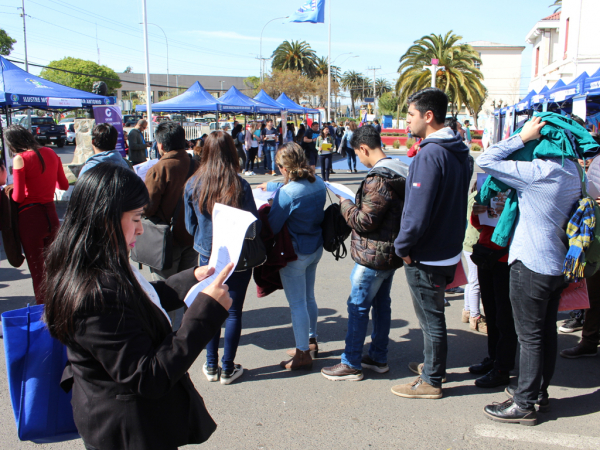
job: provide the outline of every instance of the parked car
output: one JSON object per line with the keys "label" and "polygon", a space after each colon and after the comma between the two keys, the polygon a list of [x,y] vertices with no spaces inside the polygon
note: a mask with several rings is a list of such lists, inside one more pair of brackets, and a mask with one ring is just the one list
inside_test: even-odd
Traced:
{"label": "parked car", "polygon": [[[67,136],[66,130],[64,125],[57,124],[52,117],[35,117],[31,116],[31,131],[37,141],[42,145],[46,145],[53,143],[57,145],[57,147],[64,147]],[[26,115],[25,117],[21,119],[20,124],[28,129],[28,119]]]}
{"label": "parked car", "polygon": [[142,119],[142,115],[124,115],[123,118],[123,127],[134,127],[137,123],[138,121]]}
{"label": "parked car", "polygon": [[74,122],[64,122],[65,129],[67,134],[66,139],[67,144],[71,144],[76,145],[76,133],[75,129]]}

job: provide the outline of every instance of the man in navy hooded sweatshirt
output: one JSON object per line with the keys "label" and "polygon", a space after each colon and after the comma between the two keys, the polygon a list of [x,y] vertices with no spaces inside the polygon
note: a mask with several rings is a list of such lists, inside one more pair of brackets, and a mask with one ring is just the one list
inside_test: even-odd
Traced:
{"label": "man in navy hooded sweatshirt", "polygon": [[466,225],[468,192],[472,173],[468,158],[469,152],[461,137],[444,125],[447,110],[448,98],[444,92],[435,88],[427,88],[412,95],[408,100],[407,123],[413,136],[422,138],[421,149],[409,167],[409,176],[406,182],[405,202],[399,235],[395,241],[395,252],[405,261],[405,272],[416,314],[424,336],[424,363],[409,363],[409,369],[420,376],[412,383],[394,386],[391,391],[400,397],[437,399],[442,397],[442,381],[445,377],[447,350],[447,334],[444,311],[444,292],[448,283],[452,282],[457,265],[460,261]]}

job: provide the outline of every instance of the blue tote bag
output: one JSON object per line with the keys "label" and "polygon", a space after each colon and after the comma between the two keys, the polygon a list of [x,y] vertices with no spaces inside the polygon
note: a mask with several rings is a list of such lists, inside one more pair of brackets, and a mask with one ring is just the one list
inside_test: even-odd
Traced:
{"label": "blue tote bag", "polygon": [[56,339],[52,338],[41,319],[43,312],[43,304],[2,313],[2,317],[6,362],[11,400],[19,439],[42,443],[60,442],[80,438],[74,423],[71,402],[71,393],[65,393],[60,386],[61,377],[67,361],[66,347]]}

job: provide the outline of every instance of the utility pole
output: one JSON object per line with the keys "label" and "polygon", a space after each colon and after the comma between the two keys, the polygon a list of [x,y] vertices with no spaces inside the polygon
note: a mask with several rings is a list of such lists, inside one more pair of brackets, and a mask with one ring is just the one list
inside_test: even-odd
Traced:
{"label": "utility pole", "polygon": [[377,70],[381,70],[381,67],[375,68],[376,67],[371,67],[367,69],[369,70],[373,70],[373,90],[374,106],[373,110],[375,114],[375,117],[377,117],[377,102],[376,81],[376,72]]}
{"label": "utility pole", "polygon": [[[26,16],[25,9],[24,0],[22,0],[22,16],[23,20],[24,42],[24,47],[25,65],[25,69],[28,73],[28,59],[27,50],[26,27]],[[27,121],[28,125],[27,126],[30,132],[31,130],[31,108],[27,108],[27,115],[28,119]],[[7,116],[7,120],[9,119]]]}
{"label": "utility pole", "polygon": [[142,0],[143,18],[143,26],[144,42],[145,58],[146,72],[145,76],[146,84],[146,102],[147,110],[148,130],[149,142],[153,141],[153,133],[152,110],[151,87],[149,64],[148,30],[146,0]]}

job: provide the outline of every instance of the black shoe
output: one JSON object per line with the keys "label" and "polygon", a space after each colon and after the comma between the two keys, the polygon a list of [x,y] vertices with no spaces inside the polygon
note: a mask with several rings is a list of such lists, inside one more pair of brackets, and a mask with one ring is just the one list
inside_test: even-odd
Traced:
{"label": "black shoe", "polygon": [[[538,398],[538,401],[534,404],[538,408],[538,412],[545,413],[550,411],[550,407],[549,396],[547,392],[540,391]],[[515,387],[510,385],[505,388],[505,392],[511,399],[514,397]]]}
{"label": "black shoe", "polygon": [[492,420],[508,423],[519,423],[523,425],[532,426],[537,424],[537,415],[535,410],[530,410],[522,409],[511,399],[510,399],[502,403],[494,403],[491,405],[487,405],[484,409],[484,414]]}
{"label": "black shoe", "polygon": [[500,371],[494,368],[485,375],[475,380],[475,386],[482,388],[492,388],[505,385],[509,385],[510,381],[510,377],[509,372]]}
{"label": "black shoe", "polygon": [[385,373],[389,371],[389,365],[386,363],[379,363],[370,358],[368,355],[363,355],[361,362],[361,367],[372,370],[378,373]]}
{"label": "black shoe", "polygon": [[332,174],[336,174],[336,172],[332,170],[330,170],[329,173]]}
{"label": "black shoe", "polygon": [[566,320],[559,328],[559,332],[560,331],[564,333],[570,333],[584,329],[583,328],[583,320],[580,318],[574,318]]}
{"label": "black shoe", "polygon": [[481,363],[473,365],[469,367],[469,372],[476,375],[482,375],[486,374],[491,370],[493,369],[494,364],[494,360],[493,360],[488,357],[486,357]]}

